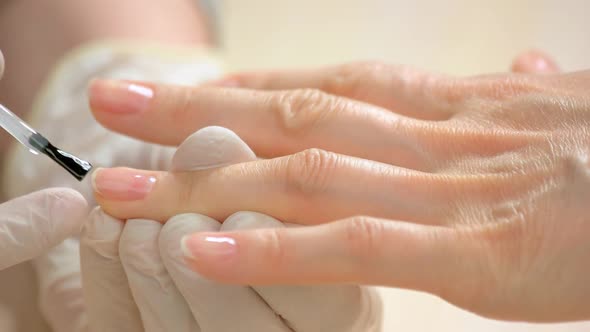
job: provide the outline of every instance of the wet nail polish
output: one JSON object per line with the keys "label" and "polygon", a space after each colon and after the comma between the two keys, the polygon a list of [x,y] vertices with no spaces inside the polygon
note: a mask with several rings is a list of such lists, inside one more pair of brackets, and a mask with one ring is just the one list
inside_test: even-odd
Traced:
{"label": "wet nail polish", "polygon": [[147,172],[143,172],[138,170],[127,168],[110,168],[106,169],[97,169],[93,174],[93,186],[96,192],[104,198],[112,200],[118,200],[131,201],[144,199],[151,191],[157,180],[155,176],[151,175]]}
{"label": "wet nail polish", "polygon": [[181,245],[182,250],[185,257],[192,260],[215,259],[219,260],[233,256],[236,252],[236,241],[232,237],[207,233],[196,233],[198,234],[188,235],[182,238]]}
{"label": "wet nail polish", "polygon": [[123,114],[129,114],[142,112],[148,109],[150,103],[154,96],[154,90],[147,85],[123,81],[111,80],[96,80],[91,83],[89,90],[89,94],[90,104],[93,109],[98,111]]}

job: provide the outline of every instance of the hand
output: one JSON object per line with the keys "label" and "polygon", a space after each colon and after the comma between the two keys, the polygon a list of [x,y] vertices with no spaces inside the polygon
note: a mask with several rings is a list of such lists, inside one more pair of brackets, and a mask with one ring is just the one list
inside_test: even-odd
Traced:
{"label": "hand", "polygon": [[[141,217],[162,220],[181,212],[204,213],[221,220],[236,210],[255,210],[285,221],[318,226],[298,228],[196,234],[184,240],[193,268],[204,276],[230,283],[250,284],[351,282],[386,285],[427,291],[478,314],[505,319],[545,321],[590,319],[589,254],[590,222],[586,216],[586,203],[590,198],[589,138],[587,127],[590,120],[587,92],[590,87],[590,72],[543,75],[504,74],[465,78],[455,78],[377,64],[355,64],[322,70],[233,75],[231,83],[244,89],[188,88],[150,84],[142,85],[154,94],[133,107],[125,101],[139,98],[126,90],[123,83],[96,82],[91,91],[91,102],[96,118],[107,127],[140,138],[166,144],[178,144],[194,129],[213,124],[232,128],[260,155],[272,158],[203,172],[151,172],[127,169],[105,169],[95,175],[95,195],[105,211],[121,218]],[[107,94],[118,98],[116,105],[101,97]]]}
{"label": "hand", "polygon": [[54,188],[36,192],[11,200],[0,205],[0,270],[34,258],[41,255],[61,242],[66,238],[78,232],[81,226],[80,222],[87,213],[87,204],[83,197],[73,190],[64,188]]}
{"label": "hand", "polygon": [[[312,287],[295,287],[287,286],[265,287],[229,286],[209,281],[193,273],[187,266],[180,247],[180,238],[195,232],[212,232],[245,229],[284,227],[282,223],[261,214],[246,212],[234,214],[222,224],[210,218],[195,214],[174,215],[164,226],[156,221],[141,219],[129,220],[125,223],[108,216],[98,208],[91,215],[81,238],[81,256],[84,290],[90,325],[96,331],[290,331],[380,331],[381,315],[379,299],[373,290],[356,286]],[[253,153],[233,132],[223,128],[209,127],[191,135],[176,151],[172,168],[178,170],[211,169],[224,165],[256,159]]]}

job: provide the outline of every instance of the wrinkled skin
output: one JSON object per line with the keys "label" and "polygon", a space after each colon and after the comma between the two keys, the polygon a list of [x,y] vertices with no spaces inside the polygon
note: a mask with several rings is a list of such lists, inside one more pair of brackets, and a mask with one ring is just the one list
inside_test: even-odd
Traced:
{"label": "wrinkled skin", "polygon": [[[100,97],[116,87],[110,82],[97,82],[91,89],[91,102],[96,118],[109,128],[149,141],[175,145],[197,128],[216,124],[231,128],[260,155],[270,158],[205,172],[173,173],[111,168],[96,176],[96,198],[106,212],[121,218],[141,217],[162,220],[181,212],[196,212],[220,218],[238,210],[255,210],[283,220],[312,226],[306,227],[193,235],[184,243],[193,268],[201,274],[222,282],[249,284],[304,283],[367,283],[415,289],[433,293],[452,303],[482,315],[509,320],[555,321],[590,319],[590,264],[590,217],[586,214],[590,193],[590,71],[564,74],[504,74],[459,78],[423,72],[411,68],[374,63],[357,63],[323,70],[237,74],[215,84],[233,87],[183,87],[143,84],[156,93],[140,111]],[[118,179],[139,175],[153,176],[156,185],[141,195],[130,197],[104,189],[110,176]],[[202,194],[216,192],[214,199]]]}

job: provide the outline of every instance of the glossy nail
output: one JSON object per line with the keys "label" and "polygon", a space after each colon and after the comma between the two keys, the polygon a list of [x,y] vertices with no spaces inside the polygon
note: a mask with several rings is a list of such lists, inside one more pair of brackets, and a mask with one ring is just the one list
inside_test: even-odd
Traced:
{"label": "glossy nail", "polygon": [[235,239],[230,236],[213,233],[195,233],[195,234],[184,236],[181,241],[181,246],[183,253],[187,259],[200,261],[198,260],[226,260],[235,255],[237,251],[236,243]]}
{"label": "glossy nail", "polygon": [[128,168],[111,168],[103,169],[99,168],[93,173],[92,182],[95,192],[106,199],[113,200],[120,200],[127,201],[140,200],[146,197],[151,191],[157,181],[156,177],[147,172]]}
{"label": "glossy nail", "polygon": [[154,96],[154,90],[149,86],[144,84],[114,80],[95,80],[91,82],[89,89],[89,96],[90,104],[93,110],[97,111],[124,114],[140,113],[148,109],[150,103]]}
{"label": "glossy nail", "polygon": [[544,73],[552,73],[558,71],[558,68],[556,64],[550,59],[546,57],[540,56],[534,59],[533,60],[533,65],[537,72]]}

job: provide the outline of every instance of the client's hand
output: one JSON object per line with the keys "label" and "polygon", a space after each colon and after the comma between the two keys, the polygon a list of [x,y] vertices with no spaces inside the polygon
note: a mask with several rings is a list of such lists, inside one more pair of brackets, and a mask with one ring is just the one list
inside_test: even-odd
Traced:
{"label": "client's hand", "polygon": [[[283,228],[283,224],[267,216],[250,212],[243,212],[232,215],[222,224],[215,220],[198,214],[175,215],[164,225],[152,220],[136,219],[123,222],[108,216],[99,209],[93,212],[81,238],[81,258],[85,297],[91,328],[97,331],[294,331],[378,331],[381,323],[380,302],[374,290],[356,286],[339,286],[301,287],[291,286],[257,287],[223,285],[200,277],[187,267],[180,245],[181,237],[197,232],[211,232],[261,228]],[[253,153],[233,132],[223,128],[211,127],[202,130],[189,137],[179,148],[175,155],[172,167],[177,170],[208,169],[256,159]],[[227,203],[219,200],[220,205]]]}
{"label": "client's hand", "polygon": [[194,234],[183,241],[194,269],[203,275],[226,282],[248,284],[299,283],[366,283],[425,290],[479,314],[501,318],[545,321],[590,319],[590,264],[590,220],[586,215],[590,192],[590,98],[590,72],[545,75],[505,74],[465,78],[448,77],[380,64],[354,64],[322,70],[236,75],[227,84],[251,89],[191,88],[149,84],[142,85],[153,97],[144,99],[126,88],[125,83],[99,82],[93,86],[91,100],[96,119],[111,128],[140,138],[166,144],[178,144],[196,128],[215,124],[233,128],[259,155],[272,158],[199,172],[155,172],[127,169],[104,169],[95,176],[95,195],[105,211],[121,218],[142,217],[163,220],[182,212],[204,213],[221,220],[236,210],[247,209],[265,213],[285,221],[317,226],[297,228]]}

